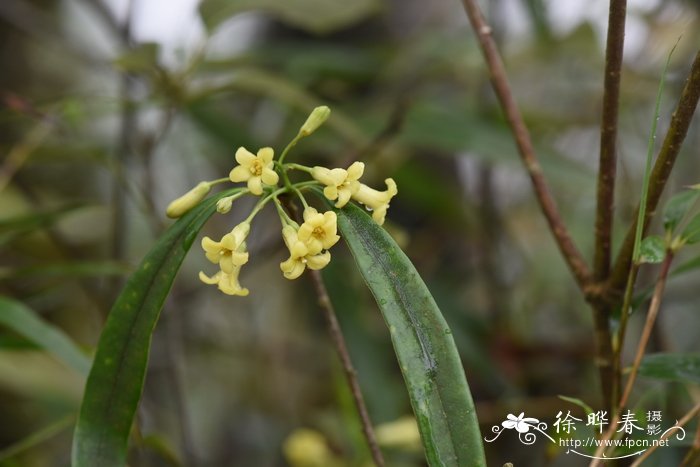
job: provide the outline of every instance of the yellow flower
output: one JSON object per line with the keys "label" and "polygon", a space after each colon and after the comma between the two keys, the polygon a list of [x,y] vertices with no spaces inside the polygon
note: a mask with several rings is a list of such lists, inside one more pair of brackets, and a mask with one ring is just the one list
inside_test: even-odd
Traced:
{"label": "yellow flower", "polygon": [[282,235],[290,253],[290,257],[285,261],[279,264],[285,278],[292,280],[298,278],[304,271],[308,267],[313,270],[319,270],[326,266],[330,261],[331,256],[329,252],[311,254],[307,246],[299,239],[297,228],[291,225],[285,225],[282,230]]}
{"label": "yellow flower", "polygon": [[199,275],[200,280],[208,284],[217,284],[220,290],[227,294],[244,296],[249,294],[248,289],[241,287],[238,281],[241,266],[248,262],[249,255],[246,249],[246,245],[245,240],[250,230],[250,223],[244,222],[235,227],[232,231],[222,237],[219,242],[214,241],[208,237],[204,237],[202,241],[202,247],[208,260],[213,263],[219,265],[220,269],[214,276],[208,277],[201,271]]}
{"label": "yellow flower", "polygon": [[199,275],[199,279],[206,284],[216,284],[221,291],[227,295],[246,296],[249,294],[249,290],[240,286],[238,277],[240,270],[240,266],[236,266],[231,273],[227,274],[221,270],[214,274],[214,276],[210,277],[200,271]]}
{"label": "yellow flower", "polygon": [[171,218],[179,218],[195,206],[210,192],[211,184],[207,182],[201,182],[192,189],[169,204],[166,210],[166,215]]}
{"label": "yellow flower", "polygon": [[246,181],[250,192],[255,195],[261,195],[263,191],[263,184],[271,186],[275,186],[278,182],[279,178],[278,174],[273,169],[274,164],[273,161],[274,153],[273,149],[268,147],[262,148],[255,155],[241,146],[237,151],[235,157],[237,162],[240,164],[232,169],[229,176],[230,180],[234,182],[241,182]]}
{"label": "yellow flower", "polygon": [[383,192],[378,191],[371,188],[366,185],[362,184],[355,194],[353,194],[353,199],[365,205],[367,209],[372,211],[372,217],[378,225],[383,225],[390,200],[398,193],[398,189],[394,180],[389,178],[384,181],[387,186],[387,190]]}
{"label": "yellow flower", "polygon": [[241,266],[247,262],[249,256],[246,250],[245,240],[250,230],[250,223],[244,222],[235,227],[232,231],[222,237],[219,242],[214,241],[208,237],[202,238],[202,247],[208,260],[214,264],[218,264],[223,272],[229,274],[235,266]]}
{"label": "yellow flower", "polygon": [[330,249],[340,238],[337,234],[337,217],[335,213],[331,211],[327,211],[321,214],[314,207],[307,207],[304,211],[303,216],[305,221],[298,230],[298,239],[306,245],[310,254],[318,254],[324,249]]}
{"label": "yellow flower", "polygon": [[312,169],[311,174],[314,179],[325,185],[324,194],[329,200],[338,200],[335,206],[341,209],[360,188],[360,184],[359,180],[364,171],[364,163],[360,162],[355,162],[349,166],[347,170],[338,168],[333,169],[317,166]]}

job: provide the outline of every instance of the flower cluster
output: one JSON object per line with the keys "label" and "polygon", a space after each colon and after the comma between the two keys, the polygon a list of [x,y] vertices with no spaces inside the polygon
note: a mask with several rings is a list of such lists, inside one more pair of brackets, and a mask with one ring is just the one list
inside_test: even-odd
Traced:
{"label": "flower cluster", "polygon": [[[255,155],[242,146],[234,153],[237,164],[230,172],[229,177],[207,182],[201,182],[194,188],[171,203],[165,211],[170,218],[179,218],[200,203],[215,184],[230,182],[238,183],[245,182],[247,186],[234,188],[228,196],[222,197],[217,201],[216,208],[219,213],[228,213],[232,208],[234,201],[245,194],[261,197],[246,219],[217,241],[205,236],[201,243],[206,257],[210,262],[219,266],[219,270],[211,277],[200,271],[199,277],[204,283],[217,285],[222,292],[229,295],[247,296],[250,291],[239,284],[240,268],[247,263],[249,258],[246,241],[251,229],[252,220],[271,200],[277,209],[282,227],[282,238],[289,252],[289,258],[279,264],[284,277],[291,280],[297,278],[307,269],[318,270],[324,268],[331,260],[330,248],[336,244],[340,238],[337,232],[337,214],[333,211],[320,212],[308,204],[303,192],[315,193],[314,186],[327,200],[335,201],[335,207],[341,209],[352,199],[365,206],[379,226],[384,223],[389,203],[398,192],[396,184],[392,178],[385,179],[387,189],[383,191],[376,190],[360,182],[366,166],[361,162],[355,162],[346,169],[339,168],[309,167],[294,163],[284,163],[285,157],[300,139],[310,135],[323,124],[330,114],[330,108],[323,106],[315,109],[300,129],[297,135],[282,152],[276,161],[273,148],[260,148]],[[289,215],[292,198],[298,198],[304,209],[300,224]],[[297,171],[309,174],[312,179],[293,183],[290,178],[290,171]]]}

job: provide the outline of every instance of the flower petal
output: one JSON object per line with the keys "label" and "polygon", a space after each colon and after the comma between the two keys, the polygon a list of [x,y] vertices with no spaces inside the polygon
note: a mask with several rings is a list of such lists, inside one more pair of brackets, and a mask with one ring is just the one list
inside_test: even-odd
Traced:
{"label": "flower petal", "polygon": [[274,171],[268,168],[264,168],[261,177],[263,182],[267,185],[273,186],[277,184],[279,180],[279,175]]}
{"label": "flower petal", "polygon": [[248,167],[256,160],[256,156],[249,151],[243,147],[239,147],[235,154],[235,158],[237,162],[243,166]]}
{"label": "flower petal", "polygon": [[241,165],[234,167],[231,171],[229,175],[229,179],[233,182],[242,182],[248,180],[252,175],[249,169]]}
{"label": "flower petal", "polygon": [[307,265],[310,269],[314,270],[318,270],[324,268],[330,261],[331,257],[330,252],[327,251],[323,253],[307,257]]}
{"label": "flower petal", "polygon": [[347,172],[347,180],[358,180],[364,174],[365,164],[362,162],[356,161],[348,167]]}
{"label": "flower petal", "polygon": [[311,174],[314,179],[320,182],[325,185],[334,185],[334,181],[331,175],[331,171],[327,167],[316,166],[312,168]]}
{"label": "flower petal", "polygon": [[205,274],[201,271],[199,273],[199,279],[206,284],[216,284],[218,283],[222,273],[219,271],[212,276],[210,277]]}
{"label": "flower petal", "polygon": [[[335,205],[337,208],[341,208],[345,206],[347,204],[351,197],[351,190],[344,188],[339,189],[341,190],[337,190],[337,196],[338,200]],[[324,189],[324,193],[325,195],[325,191]]]}
{"label": "flower petal", "polygon": [[268,147],[264,147],[264,148],[259,149],[257,153],[258,158],[266,165],[272,162],[274,155],[274,151],[272,148]]}
{"label": "flower petal", "polygon": [[262,194],[263,192],[261,177],[257,176],[252,176],[254,177],[249,178],[247,182],[248,189],[250,190],[251,194],[258,196]]}
{"label": "flower petal", "polygon": [[333,181],[336,186],[338,186],[345,182],[345,179],[346,181],[348,175],[346,170],[344,169],[339,168],[335,168],[330,171],[330,177]]}
{"label": "flower petal", "polygon": [[279,264],[285,278],[292,280],[298,278],[302,274],[306,267],[304,263],[298,259],[290,257],[289,259]]}
{"label": "flower petal", "polygon": [[330,200],[334,200],[338,198],[339,194],[339,189],[335,186],[326,186],[323,191],[325,197]]}

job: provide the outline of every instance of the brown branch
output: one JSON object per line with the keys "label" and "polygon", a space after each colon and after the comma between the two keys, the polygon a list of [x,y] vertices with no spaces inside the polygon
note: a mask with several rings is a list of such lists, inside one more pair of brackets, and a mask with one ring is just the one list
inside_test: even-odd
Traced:
{"label": "brown branch", "polygon": [[[654,214],[687,133],[700,98],[700,52],[698,52],[693,62],[690,74],[686,82],[677,106],[672,116],[671,123],[652,171],[651,175],[644,222],[644,230],[645,232]],[[607,288],[610,296],[619,296],[625,284],[630,266],[634,246],[636,225],[636,219],[629,228],[612,270]]]}
{"label": "brown branch", "polygon": [[335,311],[327,291],[322,277],[320,272],[315,270],[309,270],[318,298],[318,303],[326,319],[330,335],[342,364],[345,375],[361,419],[362,429],[369,446],[375,464],[379,467],[383,467],[385,464],[381,451],[377,442],[372,423],[367,410],[358,380],[356,371],[353,366],[346,343],[338,322]]}
{"label": "brown branch", "polygon": [[597,187],[597,203],[595,231],[594,277],[596,281],[606,280],[609,273],[611,252],[611,236],[613,224],[614,193],[615,187],[617,152],[617,137],[620,83],[624,41],[626,10],[627,0],[611,0],[609,10],[604,83],[603,107],[600,134],[600,154]]}
{"label": "brown branch", "polygon": [[489,70],[491,82],[515,138],[519,153],[532,182],[536,196],[558,246],[569,268],[572,272],[580,288],[586,294],[590,294],[591,276],[584,258],[575,245],[559,213],[545,180],[528,132],[509,86],[504,66],[491,33],[491,28],[485,21],[481,12],[475,0],[462,0],[464,6],[472,26],[475,31]]}

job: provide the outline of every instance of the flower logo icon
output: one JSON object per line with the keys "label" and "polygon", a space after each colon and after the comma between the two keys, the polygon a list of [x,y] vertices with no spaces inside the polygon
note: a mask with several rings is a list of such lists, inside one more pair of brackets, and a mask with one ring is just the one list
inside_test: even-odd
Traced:
{"label": "flower logo icon", "polygon": [[508,414],[506,420],[502,422],[502,426],[507,429],[516,429],[520,433],[527,433],[532,426],[538,426],[539,420],[535,418],[524,417],[524,412],[521,412],[517,417],[512,414]]}

